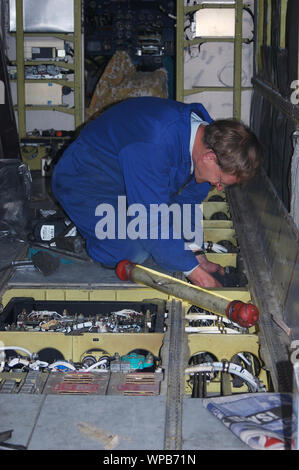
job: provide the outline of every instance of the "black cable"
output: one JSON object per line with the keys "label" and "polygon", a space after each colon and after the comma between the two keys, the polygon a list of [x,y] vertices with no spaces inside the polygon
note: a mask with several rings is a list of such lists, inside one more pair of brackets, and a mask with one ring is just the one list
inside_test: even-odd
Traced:
{"label": "black cable", "polygon": [[[251,7],[248,7],[244,6],[243,8],[251,17],[253,21],[253,25],[255,21],[255,16],[251,9],[249,8]],[[252,38],[247,40],[246,43],[249,44],[253,42],[254,40],[254,30],[252,30],[252,34],[253,34]]]}

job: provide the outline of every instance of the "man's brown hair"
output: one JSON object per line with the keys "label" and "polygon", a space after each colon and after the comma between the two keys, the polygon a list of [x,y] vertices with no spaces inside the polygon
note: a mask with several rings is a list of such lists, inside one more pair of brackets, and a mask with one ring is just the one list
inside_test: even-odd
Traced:
{"label": "man's brown hair", "polygon": [[240,121],[233,119],[213,120],[213,122],[205,127],[204,138],[205,145],[215,153],[219,167],[226,173],[237,176],[241,182],[246,182],[255,176],[260,168],[262,157],[262,148],[260,143],[255,135],[250,128]]}

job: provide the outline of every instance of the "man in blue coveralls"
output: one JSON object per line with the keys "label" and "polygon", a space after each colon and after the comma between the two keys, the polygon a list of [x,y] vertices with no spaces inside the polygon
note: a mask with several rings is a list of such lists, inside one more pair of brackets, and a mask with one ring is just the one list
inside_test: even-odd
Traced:
{"label": "man in blue coveralls", "polygon": [[[201,250],[202,236],[199,243],[198,233],[203,234],[197,222],[198,206],[206,197],[212,184],[220,191],[227,186],[248,181],[255,175],[260,165],[261,151],[260,145],[254,134],[242,123],[232,120],[213,121],[201,103],[185,104],[172,100],[150,97],[130,99],[113,106],[96,119],[85,126],[78,137],[66,150],[54,169],[52,180],[53,193],[86,241],[86,249],[91,258],[109,267],[115,267],[119,261],[125,259],[141,264],[150,256],[163,268],[170,272],[181,271],[195,284],[204,287],[221,287],[213,275],[216,271],[224,275],[224,270],[220,265],[209,262]],[[153,208],[172,208],[157,218],[150,217],[157,213]],[[165,221],[166,215],[169,230],[165,237]],[[181,226],[190,222],[190,229]],[[195,236],[191,244],[190,233]]]}

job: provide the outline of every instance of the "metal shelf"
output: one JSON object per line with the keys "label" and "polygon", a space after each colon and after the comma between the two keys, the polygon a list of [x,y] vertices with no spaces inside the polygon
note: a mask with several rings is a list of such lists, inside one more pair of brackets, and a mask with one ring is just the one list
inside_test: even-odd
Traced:
{"label": "metal shelf", "polygon": [[[57,33],[53,32],[49,33],[35,32],[24,32],[24,37],[32,37],[36,36],[41,37],[55,37],[66,41],[73,42],[74,42],[75,38],[75,35],[71,33]],[[11,32],[10,34],[14,35],[18,34],[16,32]]]}
{"label": "metal shelf", "polygon": [[[215,86],[197,87],[195,86],[191,89],[185,89],[184,92],[184,96],[189,96],[193,94],[204,92],[234,92],[234,88],[233,87]],[[253,87],[249,86],[251,87],[242,87],[242,91],[249,91],[253,89]]]}
{"label": "metal shelf", "polygon": [[[73,106],[72,108],[65,105],[25,105],[25,111],[34,111],[32,110],[42,111],[46,110],[47,111],[54,111],[63,112],[69,114],[75,114],[75,109]],[[17,105],[13,107],[17,110],[19,109]]]}
{"label": "metal shelf", "polygon": [[191,6],[186,6],[184,10],[186,14],[191,13],[198,11],[202,9],[209,8],[207,9],[213,8],[217,8],[215,9],[222,8],[224,9],[229,8],[235,8],[235,1],[232,1],[230,4],[226,3],[219,3],[215,2],[214,4],[212,3],[204,3]]}
{"label": "metal shelf", "polygon": [[[16,0],[16,30],[15,34],[17,55],[16,60],[11,63],[17,67],[17,105],[15,108],[18,114],[18,121],[19,135],[20,139],[24,139],[27,133],[26,122],[26,112],[29,111],[39,110],[56,111],[74,115],[75,130],[83,123],[82,74],[82,0],[74,0],[74,33],[39,33],[35,32],[25,33],[23,26],[23,0]],[[24,55],[24,37],[56,37],[69,42],[73,42],[74,56],[74,62],[70,63],[54,60],[25,60]],[[74,90],[74,107],[70,107],[65,105],[53,106],[26,105],[25,98],[25,83],[55,83],[64,86],[68,86]],[[74,79],[70,80],[64,79],[25,79],[25,66],[36,66],[39,65],[53,65],[74,72]]]}
{"label": "metal shelf", "polygon": [[[28,66],[45,65],[52,65],[69,70],[75,70],[75,66],[74,64],[61,61],[51,60],[42,60],[44,61],[34,60],[35,61],[24,60],[24,66]],[[16,66],[18,65],[17,61],[11,61],[11,64]]]}
{"label": "metal shelf", "polygon": [[[69,81],[66,79],[57,79],[46,78],[42,79],[25,79],[25,83],[55,83],[59,84],[63,86],[67,86],[71,88],[74,88],[74,83],[73,81]],[[17,79],[11,79],[11,82],[17,82]]]}
{"label": "metal shelf", "polygon": [[[201,4],[185,7],[183,0],[177,2],[177,40],[176,63],[176,99],[179,101],[184,101],[184,97],[197,93],[206,91],[210,92],[227,91],[233,92],[233,118],[241,119],[241,99],[242,91],[252,89],[249,87],[242,87],[242,45],[248,43],[248,39],[243,39],[242,33],[243,8],[248,5],[243,5],[243,0],[236,0],[232,4],[222,3],[211,3]],[[188,90],[184,88],[184,48],[199,44],[207,43],[230,42],[234,44],[234,82],[233,87],[195,87]],[[235,8],[235,37],[200,37],[189,40],[184,39],[184,21],[185,15],[198,11],[205,8]]]}

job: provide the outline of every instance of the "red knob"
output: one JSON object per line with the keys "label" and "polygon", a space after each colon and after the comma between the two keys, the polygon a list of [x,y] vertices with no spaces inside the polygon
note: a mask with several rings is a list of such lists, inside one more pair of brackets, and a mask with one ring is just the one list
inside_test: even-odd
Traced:
{"label": "red knob", "polygon": [[226,310],[226,314],[229,319],[234,322],[245,328],[248,328],[256,324],[259,318],[259,312],[256,306],[252,304],[246,304],[241,301],[233,301],[229,303],[229,304]]}
{"label": "red knob", "polygon": [[128,260],[121,260],[123,261],[119,262],[116,268],[116,273],[119,279],[123,281],[131,280],[130,279],[130,277],[131,271],[135,265],[131,262]]}

